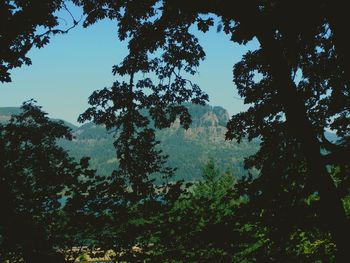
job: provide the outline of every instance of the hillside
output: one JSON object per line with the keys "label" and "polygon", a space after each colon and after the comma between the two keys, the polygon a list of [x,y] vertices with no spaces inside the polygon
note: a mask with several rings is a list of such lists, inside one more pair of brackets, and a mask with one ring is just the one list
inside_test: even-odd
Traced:
{"label": "hillside", "polygon": [[[225,141],[226,124],[229,119],[227,111],[221,107],[188,105],[189,111],[192,117],[192,123],[189,129],[185,130],[181,127],[179,121],[176,121],[170,128],[156,131],[157,139],[161,141],[160,149],[162,149],[164,153],[169,155],[168,164],[171,167],[177,167],[176,179],[195,180],[200,178],[203,165],[210,159],[215,160],[222,169],[229,169],[237,176],[241,176],[247,173],[243,167],[243,163],[244,157],[251,155],[258,149],[258,142],[249,142],[245,141],[239,144]],[[113,135],[108,133],[103,127],[94,125],[91,122],[83,125],[74,131],[75,139],[71,142],[62,142],[62,145],[69,150],[72,155],[79,158],[85,155],[90,156],[92,165],[96,168],[103,174],[110,173],[117,164],[112,143],[113,141]]]}
{"label": "hillside", "polygon": [[[185,130],[181,127],[178,120],[168,129],[157,131],[157,137],[161,142],[160,148],[169,155],[168,166],[177,168],[175,179],[195,180],[200,178],[203,165],[210,159],[215,160],[222,169],[230,169],[237,177],[247,173],[243,168],[243,159],[256,151],[259,143],[243,141],[240,145],[235,142],[228,142],[224,140],[226,130],[225,125],[229,118],[227,111],[221,107],[188,105],[189,111],[192,117],[192,123],[189,129]],[[60,144],[69,151],[72,156],[79,158],[86,156],[90,156],[92,166],[98,170],[101,174],[109,174],[116,166],[118,162],[115,156],[115,152],[113,146],[113,135],[109,133],[101,126],[97,126],[92,123],[87,123],[77,127],[69,123],[65,122],[72,129],[74,136],[74,141],[60,141]],[[0,115],[5,121],[9,119],[9,115],[13,112],[18,113],[19,108],[0,108]]]}

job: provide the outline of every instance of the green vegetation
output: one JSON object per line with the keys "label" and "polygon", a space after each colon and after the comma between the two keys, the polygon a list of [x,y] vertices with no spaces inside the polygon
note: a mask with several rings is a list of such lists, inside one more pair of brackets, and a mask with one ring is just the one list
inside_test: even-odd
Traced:
{"label": "green vegetation", "polygon": [[[350,64],[348,28],[343,25],[348,16],[346,4],[341,1],[244,1],[72,0],[74,4],[83,9],[85,28],[105,18],[116,20],[119,40],[128,40],[129,53],[119,65],[113,66],[112,71],[122,81],[116,81],[109,87],[94,91],[89,98],[89,108],[78,117],[80,122],[93,122],[74,130],[77,140],[72,142],[85,148],[68,148],[67,142],[61,141],[77,159],[85,152],[92,152],[95,167],[105,162],[114,166],[99,174],[89,167],[88,157],[75,161],[56,141],[73,138],[70,131],[62,122],[52,121],[32,102],[25,103],[20,112],[0,127],[0,250],[1,260],[31,263],[72,261],[81,254],[81,248],[102,253],[113,250],[115,262],[348,262],[350,257],[349,241],[350,137]],[[64,7],[71,15],[64,0],[39,1],[33,0],[13,1],[5,0],[0,3],[1,26],[0,31],[0,82],[11,82],[9,70],[31,62],[26,53],[34,46],[40,48],[47,44],[52,34],[66,33],[79,23],[73,18],[73,26],[65,30],[57,29],[59,19],[54,13]],[[228,122],[226,131],[222,126],[228,119],[224,109],[207,107],[208,96],[191,79],[206,54],[192,30],[194,25],[204,34],[212,27],[229,36],[230,41],[244,45],[253,39],[260,43],[256,50],[249,50],[233,68],[233,80],[248,109],[235,115]],[[244,162],[244,168],[256,171],[245,176],[236,176],[236,166],[229,166],[224,174],[218,168],[226,169],[226,162],[233,162],[241,172],[243,154],[251,154]],[[188,183],[177,180],[171,162],[183,163],[186,170],[181,175]],[[211,160],[204,166],[203,179],[193,182],[200,164],[206,163],[210,158],[219,159],[219,167]],[[187,160],[176,156],[179,143],[183,146]],[[327,139],[326,130],[336,131],[337,142]],[[223,133],[227,139],[243,143],[243,147],[221,141]],[[114,144],[105,155],[100,155],[108,144]],[[259,148],[250,148],[248,142],[259,142]],[[159,139],[169,144],[162,152]],[[238,155],[225,156],[238,149]],[[176,158],[168,161],[167,154]],[[154,175],[161,179],[155,183]],[[200,161],[194,164],[195,155]]]}
{"label": "green vegetation", "polygon": [[[184,129],[176,122],[169,128],[156,131],[156,138],[162,143],[157,147],[169,156],[167,163],[169,167],[177,168],[174,176],[171,180],[179,180],[183,179],[187,181],[198,180],[201,176],[201,170],[204,164],[210,159],[215,159],[219,166],[232,170],[236,176],[240,177],[247,174],[243,164],[244,158],[249,156],[257,151],[259,143],[257,141],[249,142],[246,140],[239,144],[232,142],[224,141],[226,129],[225,124],[228,120],[228,113],[222,107],[216,107],[186,104],[192,119],[190,127],[186,130]],[[113,145],[114,136],[103,127],[89,123],[83,125],[74,131],[74,141],[69,141],[61,142],[62,146],[69,151],[72,156],[79,158],[90,155],[92,167],[96,168],[100,174],[109,175],[118,163]]]}
{"label": "green vegetation", "polygon": [[[221,107],[212,107],[208,105],[203,106],[190,104],[185,104],[188,109],[192,119],[190,127],[186,130],[181,127],[179,123],[175,123],[169,128],[156,131],[156,138],[162,143],[158,146],[165,154],[169,155],[167,162],[169,167],[177,168],[174,176],[171,180],[182,180],[191,181],[200,179],[203,165],[210,159],[214,159],[218,166],[223,168],[232,170],[236,177],[240,177],[247,174],[247,170],[244,169],[244,158],[248,157],[256,152],[259,146],[259,140],[249,142],[244,139],[240,144],[233,142],[225,141],[225,134],[227,130],[225,126],[229,119],[227,111]],[[90,123],[84,124],[80,128],[66,122],[64,123],[73,131],[74,140],[60,140],[59,144],[78,160],[85,156],[89,156],[91,167],[97,170],[99,174],[108,175],[113,171],[118,163],[113,145],[114,136],[103,127]],[[7,107],[3,111],[7,120],[11,114],[16,114],[19,108],[11,108],[12,110],[5,111]],[[250,172],[257,173],[253,170]]]}
{"label": "green vegetation", "polygon": [[63,251],[74,245],[78,237],[84,237],[83,233],[77,231],[77,227],[73,222],[79,218],[79,211],[85,205],[85,201],[91,188],[98,182],[93,171],[88,168],[88,159],[84,158],[77,162],[67,154],[65,150],[57,145],[57,140],[64,138],[70,140],[72,136],[68,127],[64,126],[63,122],[51,121],[32,100],[23,104],[18,114],[11,117],[6,125],[0,125],[0,205],[2,213],[0,220],[0,248],[1,260],[13,262],[46,262],[62,262],[65,256],[58,252]]}

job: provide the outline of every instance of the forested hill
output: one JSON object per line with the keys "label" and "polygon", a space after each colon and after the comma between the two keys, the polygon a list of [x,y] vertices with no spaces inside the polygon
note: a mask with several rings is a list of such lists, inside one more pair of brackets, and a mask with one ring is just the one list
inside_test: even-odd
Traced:
{"label": "forested hill", "polygon": [[[171,167],[177,167],[176,175],[176,179],[195,180],[200,178],[203,165],[210,159],[215,160],[221,169],[230,169],[237,176],[241,176],[247,172],[243,168],[243,163],[244,157],[248,156],[256,151],[258,147],[258,143],[244,141],[240,144],[225,141],[226,124],[229,118],[227,111],[221,107],[191,105],[187,105],[192,118],[192,123],[189,129],[185,130],[181,127],[178,121],[173,124],[170,128],[157,131],[157,138],[162,142],[160,146],[163,151],[169,155],[168,165]],[[88,123],[79,127],[66,123],[72,128],[75,138],[73,141],[63,141],[59,143],[70,152],[74,157],[79,158],[83,156],[90,156],[92,165],[102,174],[110,173],[116,166],[118,161],[115,157],[115,152],[113,146],[113,135],[108,133],[104,127]],[[0,116],[5,119],[4,115],[7,116],[12,112],[0,110]]]}

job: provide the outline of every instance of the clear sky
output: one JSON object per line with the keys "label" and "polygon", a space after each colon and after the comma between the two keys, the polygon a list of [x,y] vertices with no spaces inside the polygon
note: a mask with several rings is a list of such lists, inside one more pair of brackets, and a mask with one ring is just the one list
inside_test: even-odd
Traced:
{"label": "clear sky", "polygon": [[[77,116],[88,107],[87,99],[94,90],[109,87],[118,77],[112,75],[112,66],[120,63],[127,52],[127,43],[118,41],[116,23],[109,20],[104,20],[88,28],[84,28],[80,25],[72,30],[67,34],[54,36],[48,45],[41,49],[32,49],[29,55],[34,65],[21,67],[12,71],[12,83],[4,84],[0,82],[0,107],[19,106],[25,101],[33,98],[38,101],[39,105],[43,106],[43,110],[49,113],[50,117],[64,119],[77,125]],[[257,43],[253,41],[246,46],[240,46],[229,41],[229,37],[221,33],[217,33],[214,27],[207,33],[196,33],[207,55],[199,68],[199,72],[196,77],[196,82],[209,96],[211,105],[220,105],[227,109],[231,115],[241,111],[245,109],[242,101],[237,99],[237,92],[232,81],[232,67],[242,56],[247,50],[256,48]],[[73,15],[79,19],[81,11],[76,8],[72,8]],[[70,21],[66,14],[60,14],[61,17],[66,19],[69,27]],[[63,21],[62,27],[66,26]]]}

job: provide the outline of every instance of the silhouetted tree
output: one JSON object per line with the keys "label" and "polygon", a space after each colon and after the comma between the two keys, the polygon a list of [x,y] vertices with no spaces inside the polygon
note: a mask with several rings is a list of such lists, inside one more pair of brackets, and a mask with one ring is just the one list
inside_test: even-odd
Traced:
{"label": "silhouetted tree", "polygon": [[[175,184],[170,181],[174,170],[166,166],[166,156],[156,147],[159,143],[155,137],[155,127],[169,127],[179,113],[182,122],[187,128],[189,124],[189,115],[186,107],[175,102],[180,102],[192,97],[194,92],[197,99],[206,96],[201,93],[183,88],[177,81],[171,85],[173,89],[180,88],[179,92],[170,92],[167,85],[159,84],[155,86],[150,79],[140,80],[134,85],[134,74],[131,73],[130,82],[115,82],[111,88],[105,88],[92,94],[89,99],[90,107],[79,117],[79,121],[90,120],[97,124],[105,126],[107,130],[114,133],[115,139],[114,145],[116,149],[116,155],[118,162],[116,169],[112,172],[102,198],[97,200],[104,200],[105,204],[99,211],[103,214],[100,218],[104,225],[106,230],[101,236],[99,245],[105,249],[112,249],[116,251],[124,251],[123,256],[116,258],[130,261],[134,260],[134,256],[131,252],[131,249],[143,235],[145,222],[149,221],[154,215],[158,215],[162,209],[162,203],[176,199],[182,191],[180,182]],[[147,86],[155,92],[148,95],[141,91]],[[159,175],[162,179],[155,185],[153,177]],[[189,93],[184,99],[177,93],[183,91]],[[148,116],[149,113],[156,121],[151,123]],[[161,94],[160,88],[166,94]]]}
{"label": "silhouetted tree", "polygon": [[[120,66],[114,68],[114,72],[122,75],[138,73],[155,73],[163,83],[166,79],[170,83],[163,89],[151,89],[155,97],[167,91],[173,94],[180,88],[173,90],[171,84],[182,76],[196,73],[196,67],[205,54],[197,39],[190,31],[192,25],[197,25],[198,29],[204,32],[215,23],[210,14],[217,15],[220,20],[218,28],[231,35],[233,41],[244,44],[256,37],[261,47],[252,53],[248,53],[235,69],[235,81],[246,103],[253,103],[252,107],[245,113],[234,116],[228,127],[229,131],[226,138],[239,140],[247,135],[251,139],[259,136],[263,141],[260,153],[257,157],[266,156],[266,163],[260,160],[250,163],[261,168],[264,175],[270,161],[276,164],[283,150],[274,151],[276,146],[293,149],[294,154],[301,158],[300,162],[292,162],[303,170],[299,177],[307,178],[307,187],[320,194],[320,213],[337,246],[337,261],[344,262],[349,256],[347,237],[349,233],[349,223],[346,217],[339,190],[326,169],[330,162],[346,162],[339,155],[346,156],[348,149],[328,142],[324,137],[325,129],[329,127],[336,131],[343,138],[349,134],[349,86],[346,79],[347,65],[344,61],[346,52],[339,40],[344,38],[336,14],[344,5],[329,1],[289,2],[277,1],[169,1],[74,1],[83,7],[87,17],[83,25],[88,26],[103,18],[107,17],[117,20],[120,40],[129,39],[129,54]],[[285,176],[289,173],[290,165],[285,165],[276,171],[268,171],[272,175]],[[147,79],[141,82],[140,88],[148,88],[151,81]],[[330,154],[324,157],[321,150],[326,147]],[[152,105],[161,105],[157,108],[165,107],[158,101],[154,101]],[[179,85],[183,87],[190,82],[184,80]]]}
{"label": "silhouetted tree", "polygon": [[242,262],[243,256],[253,246],[255,242],[260,242],[259,229],[247,226],[246,223],[239,219],[240,214],[236,212],[245,200],[238,196],[235,186],[236,180],[232,174],[228,172],[224,173],[220,172],[213,161],[209,161],[205,166],[203,170],[203,177],[201,181],[195,183],[190,187],[176,200],[165,203],[160,211],[152,220],[149,227],[145,227],[145,233],[143,237],[146,241],[144,245],[144,253],[148,255],[149,262]]}
{"label": "silhouetted tree", "polygon": [[10,70],[14,68],[20,67],[24,64],[29,65],[32,63],[27,54],[32,47],[41,48],[49,43],[50,37],[55,34],[61,34],[66,33],[78,23],[72,16],[72,27],[64,29],[58,28],[59,23],[59,19],[56,12],[64,8],[71,15],[65,4],[68,1],[58,0],[39,1],[33,0],[15,1],[5,0],[0,2],[0,82],[11,82]]}
{"label": "silhouetted tree", "polygon": [[[67,251],[73,246],[84,245],[84,236],[86,212],[87,198],[94,198],[88,194],[94,187],[95,172],[88,169],[88,162],[86,158],[81,160],[80,164],[74,161],[65,150],[57,145],[57,139],[73,139],[69,129],[61,122],[51,121],[32,100],[23,104],[21,114],[12,117],[8,123],[0,126],[0,209],[1,213],[0,224],[0,249],[1,259],[13,262],[41,262],[63,262]],[[78,220],[79,224],[73,225],[74,220]],[[81,240],[75,240],[79,235]]]}
{"label": "silhouetted tree", "polygon": [[[190,121],[189,114],[181,104],[187,101],[200,104],[206,101],[207,97],[190,79],[205,54],[191,30],[195,24],[199,30],[205,32],[215,23],[214,15],[218,17],[217,29],[231,36],[232,41],[244,44],[255,38],[260,44],[259,49],[247,53],[234,69],[234,80],[240,93],[251,106],[246,112],[234,116],[228,125],[227,139],[258,138],[262,139],[261,150],[247,161],[247,166],[260,168],[260,176],[246,187],[247,198],[258,202],[253,220],[259,219],[262,210],[262,226],[277,230],[270,232],[269,245],[262,249],[255,259],[271,261],[286,261],[289,255],[278,246],[282,244],[291,245],[290,238],[293,233],[313,229],[308,225],[302,225],[310,218],[317,226],[314,232],[321,231],[325,236],[329,233],[336,246],[336,262],[345,262],[350,256],[348,241],[350,228],[343,204],[343,198],[348,192],[348,166],[350,117],[349,84],[349,52],[346,25],[347,16],[345,2],[325,0],[317,1],[221,1],[127,0],[73,0],[76,4],[82,6],[86,15],[84,26],[88,26],[104,18],[116,19],[119,39],[129,41],[129,53],[121,64],[113,67],[113,74],[130,77],[130,83],[116,83],[113,88],[95,92],[90,99],[91,108],[82,115],[81,120],[92,120],[111,129],[117,128],[115,145],[121,162],[120,169],[113,174],[118,183],[113,186],[130,184],[133,190],[132,195],[140,197],[152,196],[153,188],[148,176],[155,172],[163,172],[167,176],[171,170],[161,168],[165,159],[155,147],[154,128],[167,128],[179,115],[182,124],[186,127]],[[7,70],[25,59],[23,54],[13,60],[2,60],[2,81],[9,81]],[[340,139],[338,144],[328,141],[324,134],[327,129],[335,130]],[[340,169],[337,181],[331,176],[329,169],[332,165]],[[142,110],[148,110],[154,122],[152,127],[142,114]],[[289,218],[300,210],[302,222],[295,222]],[[12,10],[6,15],[11,18],[17,9],[10,9],[8,0],[4,10]],[[304,206],[305,200],[311,199],[315,207]],[[4,47],[11,49],[12,41],[17,39],[12,37]],[[156,75],[160,83],[154,81]]]}

